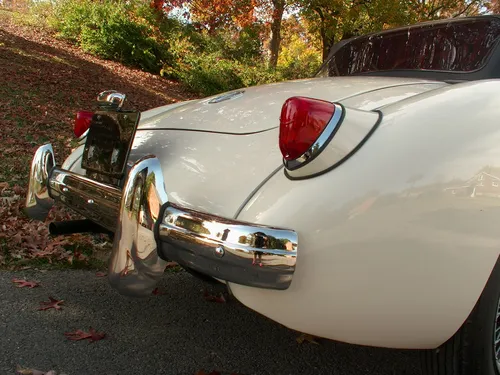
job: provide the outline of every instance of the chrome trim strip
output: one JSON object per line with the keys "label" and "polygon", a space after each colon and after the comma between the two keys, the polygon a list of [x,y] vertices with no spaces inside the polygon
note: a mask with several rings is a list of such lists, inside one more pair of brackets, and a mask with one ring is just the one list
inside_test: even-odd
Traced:
{"label": "chrome trim strip", "polygon": [[256,287],[283,290],[290,286],[295,268],[298,242],[297,233],[291,230],[252,224],[232,219],[227,219],[169,204],[166,208],[159,229],[159,235],[161,243],[161,251],[164,256],[201,273],[230,282]]}
{"label": "chrome trim strip", "polygon": [[31,164],[30,176],[28,186],[28,190],[25,205],[25,211],[28,216],[34,219],[44,221],[48,214],[54,203],[54,200],[50,197],[48,187],[47,187],[50,174],[55,165],[55,160],[53,150],[51,144],[47,144],[39,147],[36,151]]}
{"label": "chrome trim strip", "polygon": [[101,225],[112,232],[115,232],[122,192],[117,188],[97,182],[88,178],[66,170],[54,168],[49,183],[50,196],[60,201],[77,212]]}
{"label": "chrome trim strip", "polygon": [[156,157],[150,155],[142,158],[131,169],[124,187],[119,210],[119,216],[109,266],[108,278],[112,286],[122,294],[133,296],[146,296],[151,294],[165,269],[166,262],[158,256],[157,244],[154,233],[155,224],[159,218],[162,205],[168,201],[160,163]]}
{"label": "chrome trim strip", "polygon": [[232,100],[241,97],[245,92],[245,90],[236,90],[228,93],[222,94],[213,98],[206,103],[210,104],[214,104],[222,102],[228,100]]}
{"label": "chrome trim strip", "polygon": [[76,140],[80,146],[81,145],[84,144],[86,140],[87,136],[89,132],[89,129],[87,129],[81,136],[76,139]]}
{"label": "chrome trim strip", "polygon": [[301,167],[311,161],[319,155],[324,149],[327,146],[338,127],[340,125],[343,114],[343,108],[339,104],[333,103],[335,107],[334,113],[327,125],[313,145],[303,154],[297,158],[293,160],[287,160],[283,159],[284,166],[289,170],[294,170]]}

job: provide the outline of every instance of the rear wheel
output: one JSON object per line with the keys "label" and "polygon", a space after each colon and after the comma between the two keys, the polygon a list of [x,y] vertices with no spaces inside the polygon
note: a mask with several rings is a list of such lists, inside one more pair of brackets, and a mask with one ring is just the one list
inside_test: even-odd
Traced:
{"label": "rear wheel", "polygon": [[444,344],[437,349],[423,352],[422,357],[423,373],[427,375],[500,375],[500,258],[499,258],[483,292],[474,309],[466,321],[456,334]]}

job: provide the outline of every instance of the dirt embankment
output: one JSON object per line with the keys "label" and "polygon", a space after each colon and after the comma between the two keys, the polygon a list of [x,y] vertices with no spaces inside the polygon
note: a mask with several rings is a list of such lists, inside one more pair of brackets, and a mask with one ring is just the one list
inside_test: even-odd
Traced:
{"label": "dirt embankment", "polygon": [[[86,236],[71,238],[48,238],[46,224],[27,220],[22,211],[31,159],[37,147],[48,142],[53,144],[57,162],[61,163],[74,146],[73,119],[77,110],[94,110],[96,94],[104,90],[113,89],[128,94],[127,107],[143,110],[195,97],[179,83],[113,62],[105,60],[86,54],[74,46],[57,39],[46,32],[19,26],[12,23],[6,11],[0,11],[0,56],[0,266],[24,263],[33,259],[51,262],[58,259],[74,261],[75,254],[84,254],[84,250],[93,247]],[[51,218],[65,219],[69,214],[63,210],[54,210]],[[85,244],[83,248],[78,245],[79,241]]]}

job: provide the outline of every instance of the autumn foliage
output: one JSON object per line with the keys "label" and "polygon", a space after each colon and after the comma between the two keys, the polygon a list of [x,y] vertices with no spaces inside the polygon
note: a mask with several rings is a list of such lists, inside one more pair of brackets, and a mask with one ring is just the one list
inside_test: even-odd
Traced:
{"label": "autumn foliage", "polygon": [[216,33],[219,29],[231,29],[247,27],[258,21],[255,15],[255,7],[258,5],[256,0],[222,0],[218,1],[204,0],[192,0],[189,7],[192,20],[196,22],[212,34]]}
{"label": "autumn foliage", "polygon": [[498,0],[356,0],[352,1],[300,0],[150,0],[145,2],[141,0],[120,1],[110,0],[55,0],[51,2],[28,2],[32,18],[55,31],[58,36],[78,45],[85,51],[104,58],[113,60],[179,81],[198,94],[209,95],[241,87],[290,79],[311,77],[327,55],[330,48],[335,42],[361,34],[425,20],[500,11]]}

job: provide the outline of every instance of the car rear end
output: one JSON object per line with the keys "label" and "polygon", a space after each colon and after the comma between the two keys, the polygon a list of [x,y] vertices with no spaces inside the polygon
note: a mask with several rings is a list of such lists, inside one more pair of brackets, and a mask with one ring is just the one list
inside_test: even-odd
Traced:
{"label": "car rear end", "polygon": [[[500,116],[498,101],[499,83],[498,78],[498,18],[487,17],[442,22],[367,36],[342,45],[344,50],[330,57],[324,67],[326,76],[339,71],[348,77],[322,78],[268,85],[139,113],[122,110],[123,94],[106,93],[99,112],[81,115],[78,133],[90,126],[84,144],[58,168],[50,145],[41,146],[33,159],[26,207],[29,215],[43,220],[55,199],[88,217],[88,221],[53,225],[66,231],[102,231],[114,235],[109,275],[112,285],[124,295],[148,296],[171,259],[192,272],[225,282],[237,299],[256,311],[295,330],[350,343],[399,348],[440,348],[430,353],[430,371],[467,372],[471,364],[461,361],[463,353],[488,367],[487,374],[496,374],[500,366],[498,261],[500,244],[496,225],[500,216],[499,195],[483,189],[482,176],[497,187],[500,134],[495,119]],[[386,58],[392,54],[374,52],[397,52],[395,61]],[[467,81],[452,86],[444,81]]]}
{"label": "car rear end", "polygon": [[[309,97],[335,97],[357,106],[376,107],[379,99],[367,100],[362,96],[367,89],[385,91],[384,101],[397,100],[404,96],[411,96],[444,85],[438,82],[378,78],[358,89],[351,79],[314,79],[237,91],[202,100],[183,103],[142,113],[123,109],[124,94],[104,91],[98,98],[99,111],[79,113],[75,123],[75,135],[85,137],[76,155],[71,155],[61,167],[57,167],[51,145],[44,145],[38,149],[33,160],[26,207],[29,215],[43,220],[56,199],[84,216],[88,220],[71,223],[51,223],[52,233],[68,233],[78,231],[92,231],[110,233],[114,238],[109,274],[112,285],[123,294],[140,296],[150,294],[162,274],[166,260],[174,260],[187,269],[219,280],[258,288],[284,290],[291,285],[298,253],[298,236],[296,228],[284,228],[236,220],[241,210],[267,180],[277,173],[283,173],[283,159],[291,178],[302,178],[322,172],[340,162],[357,148],[374,131],[381,115],[374,110],[346,107],[339,103]],[[290,99],[290,92],[305,94]]]}

